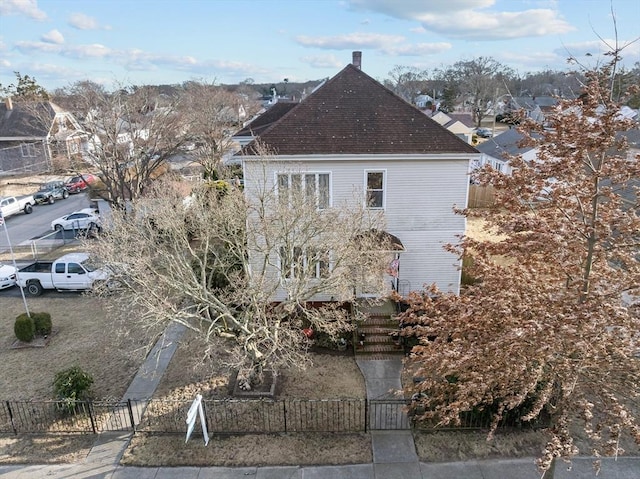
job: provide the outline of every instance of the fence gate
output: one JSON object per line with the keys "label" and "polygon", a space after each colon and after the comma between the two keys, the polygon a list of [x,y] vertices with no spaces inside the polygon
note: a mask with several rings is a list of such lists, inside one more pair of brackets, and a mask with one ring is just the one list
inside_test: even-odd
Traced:
{"label": "fence gate", "polygon": [[368,401],[369,406],[368,415],[368,430],[404,430],[411,429],[411,422],[407,413],[407,403],[405,399],[373,399]]}

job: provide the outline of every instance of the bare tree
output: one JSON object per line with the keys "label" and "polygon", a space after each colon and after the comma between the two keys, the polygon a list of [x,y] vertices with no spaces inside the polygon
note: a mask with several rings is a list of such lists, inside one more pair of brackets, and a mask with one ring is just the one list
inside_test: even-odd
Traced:
{"label": "bare tree", "polygon": [[470,60],[458,61],[450,67],[438,71],[436,76],[447,85],[449,90],[457,92],[457,100],[462,103],[464,107],[469,109],[477,126],[481,125],[482,119],[487,115],[489,106],[493,104],[498,96],[506,92],[504,85],[514,74],[510,68],[489,57],[480,57]]}
{"label": "bare tree", "polygon": [[85,112],[83,126],[89,137],[89,155],[94,166],[99,170],[101,181],[94,194],[116,205],[123,205],[125,201],[139,197],[152,180],[168,171],[167,160],[180,149],[186,140],[182,117],[178,111],[178,99],[158,94],[154,87],[122,88],[111,93],[88,82],[82,82],[73,91],[76,108]]}
{"label": "bare tree", "polygon": [[[479,183],[494,185],[497,208],[462,211],[467,216],[482,219],[496,239],[479,241],[465,236],[461,247],[449,247],[474,259],[467,272],[477,280],[460,297],[441,293],[434,288],[408,298],[411,307],[401,319],[409,326],[404,333],[421,338],[410,359],[419,367],[418,375],[425,379],[416,388],[427,395],[421,400],[429,417],[444,423],[457,423],[462,412],[478,408],[490,411],[493,416],[491,435],[504,417],[514,413],[525,422],[547,413],[551,419],[550,439],[538,465],[546,471],[557,457],[568,458],[578,453],[616,455],[623,453],[623,441],[630,436],[640,442],[639,407],[640,377],[639,348],[640,317],[633,300],[640,292],[640,264],[638,260],[638,235],[639,227],[637,185],[640,174],[640,157],[629,152],[624,134],[635,126],[620,114],[620,104],[611,97],[613,67],[619,58],[617,51],[609,64],[588,72],[580,99],[560,101],[548,118],[549,129],[528,121],[522,129],[527,143],[538,148],[537,160],[529,163],[518,157],[509,158],[515,172],[509,177],[487,167],[478,174]],[[590,449],[580,450],[574,440],[583,429],[590,438]]]}
{"label": "bare tree", "polygon": [[[382,278],[388,260],[382,250],[388,250],[370,230],[380,228],[379,218],[371,217],[365,208],[344,206],[322,209],[302,190],[291,189],[286,196],[267,184],[250,194],[212,181],[197,188],[185,201],[183,192],[164,183],[153,189],[153,194],[133,201],[133,213],[115,212],[109,229],[102,240],[93,244],[95,254],[114,269],[113,282],[121,283],[122,289],[112,300],[127,315],[134,309],[145,322],[178,322],[199,333],[212,346],[222,338],[234,359],[229,365],[242,371],[245,377],[258,382],[265,367],[276,372],[284,366],[305,367],[309,361],[307,351],[313,340],[303,333],[303,329],[335,339],[352,328],[352,318],[347,304],[354,299],[356,277],[365,272],[380,274],[379,291],[384,289]],[[137,246],[123,249],[123,244]]]}
{"label": "bare tree", "polygon": [[190,152],[193,161],[201,165],[204,171],[203,176],[208,179],[216,179],[219,174],[224,157],[234,152],[235,145],[232,139],[233,133],[238,130],[251,113],[256,111],[253,100],[228,91],[223,87],[201,82],[188,82],[183,87],[181,106],[183,114],[186,132],[190,139],[193,148]]}
{"label": "bare tree", "polygon": [[422,93],[426,94],[430,92],[430,84],[427,72],[412,67],[397,65],[389,72],[390,79],[386,80],[384,84],[398,95],[410,103],[414,103],[416,96]]}

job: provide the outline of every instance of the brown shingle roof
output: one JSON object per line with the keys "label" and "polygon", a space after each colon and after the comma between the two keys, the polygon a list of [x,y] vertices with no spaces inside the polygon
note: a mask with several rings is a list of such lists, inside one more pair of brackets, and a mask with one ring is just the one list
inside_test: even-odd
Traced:
{"label": "brown shingle roof", "polygon": [[285,114],[298,104],[298,102],[284,101],[279,101],[253,120],[233,136],[258,136],[265,130],[278,120]]}
{"label": "brown shingle roof", "polygon": [[[260,141],[278,155],[330,154],[395,154],[478,153],[475,149],[457,136],[447,130],[353,65],[349,65],[295,107],[260,135]],[[254,155],[250,144],[246,146],[240,154]]]}

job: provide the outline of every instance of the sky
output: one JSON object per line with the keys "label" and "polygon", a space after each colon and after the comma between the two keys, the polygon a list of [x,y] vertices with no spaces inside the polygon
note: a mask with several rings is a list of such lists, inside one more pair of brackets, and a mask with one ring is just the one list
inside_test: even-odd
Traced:
{"label": "sky", "polygon": [[0,0],[0,85],[15,83],[15,71],[33,77],[48,91],[88,79],[112,88],[118,85],[177,84],[192,80],[221,84],[234,84],[251,79],[255,83],[305,82],[331,77],[351,62],[353,51],[362,51],[362,71],[382,81],[396,65],[428,70],[483,56],[492,58],[522,74],[549,69],[566,70],[569,55],[590,66],[602,60],[603,40],[614,45],[616,37],[611,11],[615,13],[618,43],[630,43],[623,53],[627,67],[640,60],[640,28],[640,0]]}

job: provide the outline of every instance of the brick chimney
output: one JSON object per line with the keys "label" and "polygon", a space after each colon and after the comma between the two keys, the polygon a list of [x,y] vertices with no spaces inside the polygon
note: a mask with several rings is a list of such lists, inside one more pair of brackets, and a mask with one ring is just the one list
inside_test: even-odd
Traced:
{"label": "brick chimney", "polygon": [[361,69],[362,52],[360,51],[353,51],[352,56],[352,63],[356,68]]}
{"label": "brick chimney", "polygon": [[12,100],[10,96],[7,96],[5,99],[5,105],[7,110],[12,110],[13,108]]}

